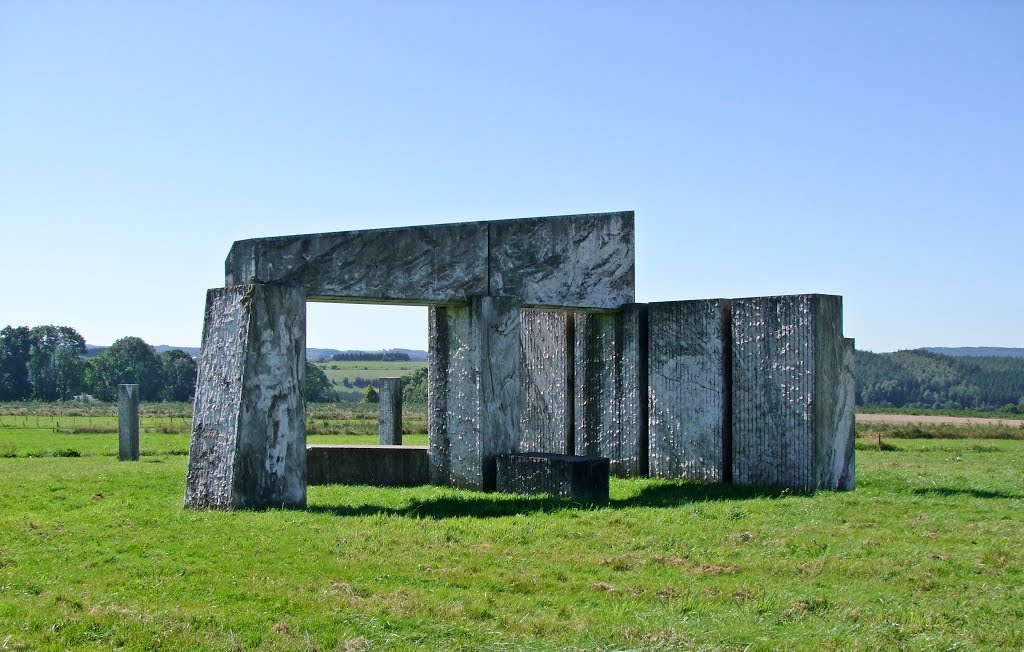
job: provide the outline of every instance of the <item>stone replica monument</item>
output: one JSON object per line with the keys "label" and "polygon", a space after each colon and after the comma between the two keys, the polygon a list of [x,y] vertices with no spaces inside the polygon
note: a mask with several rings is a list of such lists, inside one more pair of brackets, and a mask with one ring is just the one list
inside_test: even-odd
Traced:
{"label": "stone replica monument", "polygon": [[[305,301],[428,305],[428,448],[418,452],[360,446],[360,459],[394,468],[426,469],[420,481],[479,490],[523,490],[550,487],[569,497],[601,495],[601,474],[608,473],[804,489],[853,489],[853,411],[852,340],[843,339],[841,296],[816,295],[634,304],[634,223],[632,211],[255,239],[235,242],[226,260],[226,287],[208,291],[185,498],[187,508],[304,507],[308,467],[321,479],[332,476],[315,446],[306,451],[304,398]],[[409,458],[397,466],[392,459],[399,452]]]}

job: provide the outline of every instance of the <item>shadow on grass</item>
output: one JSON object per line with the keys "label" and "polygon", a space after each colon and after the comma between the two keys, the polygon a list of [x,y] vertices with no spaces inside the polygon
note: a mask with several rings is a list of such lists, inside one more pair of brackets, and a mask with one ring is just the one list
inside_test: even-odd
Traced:
{"label": "shadow on grass", "polygon": [[914,489],[913,493],[917,495],[927,496],[931,495],[947,497],[962,496],[967,496],[975,498],[990,499],[1003,499],[1020,500],[1024,499],[1024,495],[995,491],[966,488],[936,487],[932,488],[922,488]]}
{"label": "shadow on grass", "polygon": [[683,505],[710,501],[743,500],[758,498],[778,498],[792,496],[811,496],[809,494],[784,490],[767,490],[727,485],[684,483],[667,483],[644,487],[637,495],[605,502],[579,502],[543,496],[535,497],[494,493],[483,496],[479,494],[447,495],[423,500],[415,499],[401,507],[368,504],[356,506],[311,505],[305,511],[343,516],[362,516],[385,515],[436,519],[467,517],[485,518],[573,510],[616,509],[638,507],[677,507]]}

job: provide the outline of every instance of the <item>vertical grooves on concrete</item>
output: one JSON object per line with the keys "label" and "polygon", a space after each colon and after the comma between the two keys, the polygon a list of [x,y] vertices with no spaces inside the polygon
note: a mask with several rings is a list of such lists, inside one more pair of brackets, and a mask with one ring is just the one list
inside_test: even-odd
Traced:
{"label": "vertical grooves on concrete", "polygon": [[560,452],[569,455],[575,454],[576,446],[576,416],[575,411],[576,403],[575,399],[576,393],[576,357],[575,353],[576,329],[575,325],[576,313],[565,312],[566,324],[564,339],[566,354],[566,394],[564,398],[566,413],[566,438],[564,450]]}
{"label": "vertical grooves on concrete", "polygon": [[804,490],[814,490],[815,315],[811,295],[739,299],[734,303],[733,328],[733,479],[737,484],[765,487],[785,487]]}
{"label": "vertical grooves on concrete", "polygon": [[727,387],[724,369],[723,342],[725,332],[722,301],[717,300],[654,303],[650,305],[649,380],[650,409],[649,424],[650,473],[652,477],[681,478],[720,483],[724,476],[724,424]]}
{"label": "vertical grooves on concrete", "polygon": [[429,307],[428,312],[428,417],[429,463],[430,480],[432,484],[447,485],[450,479],[450,455],[448,439],[448,415],[449,373],[450,359],[447,308]]}
{"label": "vertical grooves on concrete", "polygon": [[733,383],[732,376],[733,354],[732,331],[732,321],[733,317],[732,302],[725,300],[722,306],[722,335],[721,339],[723,368],[722,445],[722,483],[733,483],[733,418],[732,391]]}
{"label": "vertical grooves on concrete", "polygon": [[526,452],[565,453],[571,438],[572,422],[572,387],[571,346],[567,336],[570,313],[558,311],[525,310],[521,311],[522,399],[520,450]]}
{"label": "vertical grooves on concrete", "polygon": [[649,308],[645,306],[640,309],[639,315],[638,332],[637,370],[638,376],[638,423],[639,431],[638,440],[639,462],[639,474],[646,477],[650,475],[649,434],[649,352],[650,348],[649,333]]}

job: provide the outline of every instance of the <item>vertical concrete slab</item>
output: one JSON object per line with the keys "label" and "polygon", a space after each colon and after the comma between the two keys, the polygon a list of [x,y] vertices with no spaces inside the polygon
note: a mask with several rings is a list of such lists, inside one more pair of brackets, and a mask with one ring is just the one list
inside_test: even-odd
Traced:
{"label": "vertical concrete slab", "polygon": [[833,470],[851,468],[852,452],[848,450],[849,429],[846,417],[852,418],[852,402],[843,378],[847,346],[842,337],[842,300],[840,296],[807,294],[734,300],[732,315],[732,380],[733,482],[749,486],[805,490],[845,488],[852,480]]}
{"label": "vertical concrete slab", "polygon": [[649,459],[651,477],[717,482],[726,482],[730,473],[728,454],[729,391],[728,386],[728,302],[723,299],[649,303],[649,394],[650,398]]}
{"label": "vertical concrete slab", "polygon": [[619,472],[626,476],[647,476],[649,472],[649,390],[648,383],[649,345],[648,306],[644,304],[628,304],[621,307],[618,316],[620,323],[618,335],[621,340],[619,352],[621,362],[620,381],[619,421],[621,436],[621,444],[619,450]]}
{"label": "vertical concrete slab", "polygon": [[305,369],[305,294],[301,288],[254,284],[209,290],[207,297],[203,339],[200,356],[185,497],[185,507],[223,509],[306,506],[305,406],[302,393]]}
{"label": "vertical concrete slab", "polygon": [[403,423],[402,414],[402,386],[400,378],[381,378],[378,380],[379,386],[379,444],[384,445],[402,445],[402,427]]}
{"label": "vertical concrete slab", "polygon": [[119,441],[119,459],[123,461],[137,461],[140,457],[139,434],[139,386],[135,384],[119,384],[118,389],[118,419]]}
{"label": "vertical concrete slab", "polygon": [[574,347],[573,332],[574,320],[571,312],[559,311],[523,310],[521,314],[521,353],[522,359],[521,382],[521,396],[522,402],[520,451],[571,454],[574,450],[574,422],[573,363]]}
{"label": "vertical concrete slab", "polygon": [[646,370],[644,366],[646,357],[646,307],[633,303],[614,313],[575,314],[575,396],[574,400],[575,434],[575,455],[609,457],[611,473],[622,477],[647,474]]}
{"label": "vertical concrete slab", "polygon": [[520,395],[520,305],[513,299],[493,297],[474,297],[468,307],[432,308],[429,312],[428,414],[430,433],[430,475],[432,483],[481,490],[493,490],[495,486],[496,455],[517,452],[519,441]]}

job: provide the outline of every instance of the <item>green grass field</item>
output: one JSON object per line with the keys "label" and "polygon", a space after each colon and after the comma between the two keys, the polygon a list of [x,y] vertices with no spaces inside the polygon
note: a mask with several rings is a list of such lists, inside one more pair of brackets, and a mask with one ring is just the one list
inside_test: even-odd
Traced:
{"label": "green grass field", "polygon": [[375,380],[382,377],[400,377],[412,374],[416,370],[427,366],[427,362],[397,361],[341,361],[337,362],[319,362],[313,363],[324,371],[329,380],[336,381],[339,386],[346,377],[353,382],[357,376],[371,380]]}
{"label": "green grass field", "polygon": [[[0,649],[63,650],[597,650],[752,649],[856,650],[1015,649],[1024,648],[1024,441],[989,439],[899,439],[879,451],[870,437],[858,441],[856,492],[807,495],[640,479],[614,480],[608,505],[581,505],[534,497],[493,495],[436,488],[310,487],[308,509],[253,512],[195,512],[182,509],[188,434],[143,433],[141,462],[117,462],[116,435],[0,427],[0,447],[14,445],[14,455],[0,458]],[[370,439],[359,435],[310,436],[310,441]],[[71,448],[81,457],[58,456]]]}

